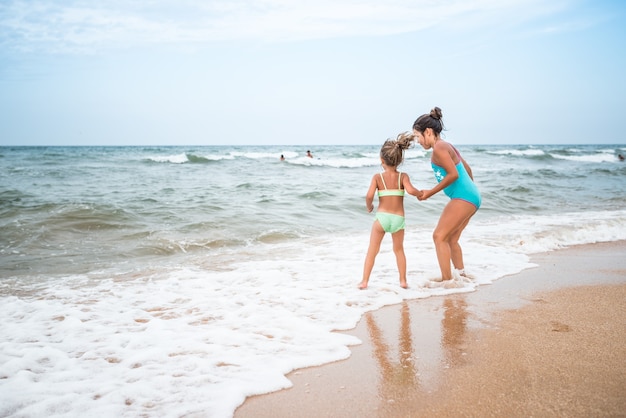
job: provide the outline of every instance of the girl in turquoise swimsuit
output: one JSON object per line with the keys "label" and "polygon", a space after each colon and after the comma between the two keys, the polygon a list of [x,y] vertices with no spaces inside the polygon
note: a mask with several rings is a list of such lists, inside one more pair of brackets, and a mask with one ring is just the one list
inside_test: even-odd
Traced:
{"label": "girl in turquoise swimsuit", "polygon": [[452,145],[441,139],[440,135],[443,128],[441,108],[435,107],[430,113],[420,116],[413,125],[413,132],[416,139],[425,150],[432,149],[431,164],[438,184],[430,190],[424,190],[418,200],[424,200],[443,190],[446,195],[451,199],[444,209],[433,233],[433,239],[442,276],[441,280],[452,280],[452,273],[450,260],[461,276],[465,276],[462,250],[458,242],[462,232],[478,209],[481,203],[480,193],[473,180],[471,168]]}
{"label": "girl in turquoise swimsuit", "polygon": [[[384,235],[388,232],[392,234],[393,248],[397,263],[401,287],[407,288],[406,271],[406,259],[403,246],[405,222],[403,204],[405,191],[416,197],[422,193],[411,184],[408,174],[397,171],[397,167],[403,162],[404,150],[410,147],[413,139],[413,134],[405,133],[398,135],[396,140],[387,140],[383,145],[380,152],[381,163],[384,171],[373,176],[366,197],[366,208],[371,213],[374,208],[373,201],[377,190],[379,202],[375,220],[372,227],[369,246],[365,261],[362,280],[358,287],[362,289],[367,288],[370,275]],[[387,185],[398,188],[391,189]]]}

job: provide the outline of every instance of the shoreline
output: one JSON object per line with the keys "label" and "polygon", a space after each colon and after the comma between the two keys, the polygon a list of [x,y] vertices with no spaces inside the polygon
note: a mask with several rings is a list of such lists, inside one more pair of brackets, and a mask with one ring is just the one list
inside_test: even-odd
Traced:
{"label": "shoreline", "polygon": [[300,417],[495,416],[561,416],[618,415],[626,413],[626,398],[622,395],[626,382],[626,329],[623,325],[626,309],[626,240],[576,246],[531,256],[531,261],[539,266],[500,279],[473,292],[406,301],[366,313],[355,328],[344,333],[356,336],[362,341],[361,345],[350,347],[352,354],[348,359],[320,366],[296,370],[287,375],[294,387],[277,392],[250,397],[235,411],[234,418],[296,416]]}

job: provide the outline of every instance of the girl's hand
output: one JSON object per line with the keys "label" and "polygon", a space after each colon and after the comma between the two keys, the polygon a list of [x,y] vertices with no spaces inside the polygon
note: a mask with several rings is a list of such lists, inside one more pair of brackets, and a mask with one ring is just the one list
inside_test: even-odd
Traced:
{"label": "girl's hand", "polygon": [[371,206],[367,207],[368,212],[372,213],[371,212],[373,211],[374,207],[372,204]]}
{"label": "girl's hand", "polygon": [[[417,196],[418,200],[422,201],[425,200],[429,197],[429,195],[426,190],[422,190],[420,194]],[[431,190],[427,191],[430,192],[430,191]]]}

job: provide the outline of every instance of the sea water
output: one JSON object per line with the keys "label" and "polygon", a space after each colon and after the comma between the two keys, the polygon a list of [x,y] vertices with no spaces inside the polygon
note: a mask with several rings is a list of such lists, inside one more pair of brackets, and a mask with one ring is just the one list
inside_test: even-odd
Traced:
{"label": "sea water", "polygon": [[[385,237],[367,290],[358,291],[373,215],[365,210],[364,196],[372,176],[380,170],[379,145],[359,146],[71,147],[0,147],[0,417],[64,417],[77,416],[230,417],[246,397],[290,387],[286,374],[295,369],[347,358],[358,338],[334,331],[352,329],[365,312],[402,301],[458,292],[480,291],[480,286],[532,266],[528,255],[579,244],[626,239],[626,163],[617,158],[626,152],[625,145],[459,146],[482,193],[483,203],[461,238],[469,280],[455,276],[454,287],[443,287],[430,280],[440,275],[431,236],[447,197],[441,193],[422,203],[408,194],[405,199],[408,290],[400,288],[390,237]],[[402,169],[417,188],[431,188],[435,183],[427,152],[418,147],[408,150]],[[315,158],[305,157],[310,148]]]}

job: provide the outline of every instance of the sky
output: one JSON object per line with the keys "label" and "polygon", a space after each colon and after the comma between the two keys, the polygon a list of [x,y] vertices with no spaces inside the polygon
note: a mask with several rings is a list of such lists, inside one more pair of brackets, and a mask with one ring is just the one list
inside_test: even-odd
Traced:
{"label": "sky", "polygon": [[446,140],[458,144],[626,144],[622,123],[626,115],[626,1],[611,0],[228,0],[0,0],[0,145],[255,145],[376,144],[411,128],[416,118],[437,106],[443,110]]}

